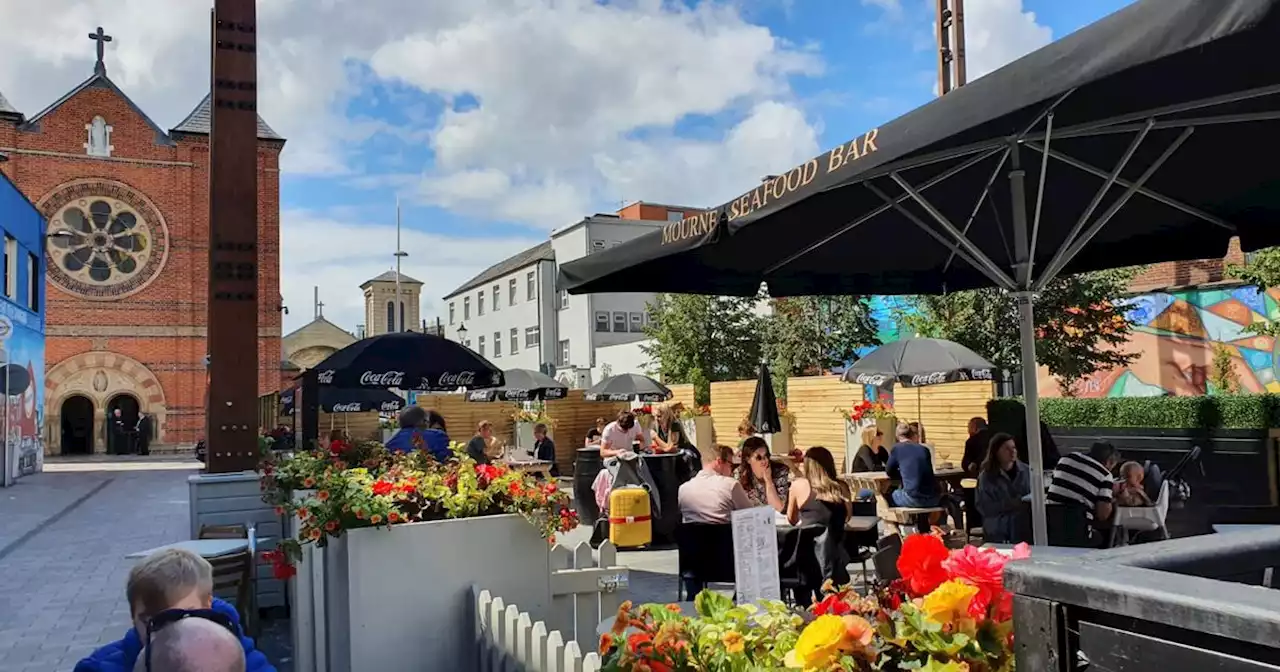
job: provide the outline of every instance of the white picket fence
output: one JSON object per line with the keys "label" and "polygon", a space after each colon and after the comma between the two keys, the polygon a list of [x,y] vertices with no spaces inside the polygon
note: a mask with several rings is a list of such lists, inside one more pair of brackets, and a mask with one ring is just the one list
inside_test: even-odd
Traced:
{"label": "white picket fence", "polygon": [[629,589],[629,573],[627,568],[618,566],[616,560],[616,549],[611,542],[604,541],[594,555],[591,547],[584,541],[573,548],[557,545],[551,549],[551,578],[552,616],[548,624],[552,630],[559,630],[568,640],[575,641],[585,650],[593,650],[597,643],[596,631],[600,622],[616,613],[623,600],[623,593]]}
{"label": "white picket fence", "polygon": [[599,672],[602,660],[594,650],[584,655],[578,641],[565,642],[560,632],[555,630],[548,631],[544,621],[536,621],[514,604],[505,604],[501,597],[493,597],[489,591],[476,588],[476,637],[478,649],[478,672]]}

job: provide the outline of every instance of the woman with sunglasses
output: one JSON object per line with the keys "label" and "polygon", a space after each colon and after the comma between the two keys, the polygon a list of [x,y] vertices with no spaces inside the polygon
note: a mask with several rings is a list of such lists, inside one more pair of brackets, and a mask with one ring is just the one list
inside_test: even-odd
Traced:
{"label": "woman with sunglasses", "polygon": [[763,437],[751,436],[744,439],[740,453],[736,476],[752,502],[756,506],[769,506],[779,513],[783,513],[791,485],[790,470],[786,465],[773,462],[770,458],[769,447]]}

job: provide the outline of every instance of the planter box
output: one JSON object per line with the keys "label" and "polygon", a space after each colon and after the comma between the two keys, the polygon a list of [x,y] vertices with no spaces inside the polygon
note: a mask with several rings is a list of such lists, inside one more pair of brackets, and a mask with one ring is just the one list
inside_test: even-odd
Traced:
{"label": "planter box", "polygon": [[395,434],[398,430],[390,428],[382,428],[380,430],[381,440],[383,444],[389,441]]}
{"label": "planter box", "polygon": [[704,455],[715,446],[715,438],[714,425],[710,415],[687,418],[680,421],[687,437],[694,446]]}
{"label": "planter box", "polygon": [[[258,473],[252,471],[224,474],[197,474],[189,477],[190,538],[197,539],[202,525],[222,525],[239,524],[256,526],[256,536],[269,538],[257,546],[259,551],[274,549],[283,534],[281,518],[262,500]],[[256,566],[257,588],[257,606],[261,608],[283,606],[285,586],[282,582],[274,578],[270,564],[259,561]]]}
{"label": "planter box", "polygon": [[535,621],[551,618],[550,561],[549,545],[527,521],[516,515],[497,516],[399,525],[390,530],[368,528],[349,531],[318,553],[324,555],[323,590],[324,620],[315,627],[327,635],[327,672],[430,669],[477,670],[473,585],[480,585],[529,612]]}

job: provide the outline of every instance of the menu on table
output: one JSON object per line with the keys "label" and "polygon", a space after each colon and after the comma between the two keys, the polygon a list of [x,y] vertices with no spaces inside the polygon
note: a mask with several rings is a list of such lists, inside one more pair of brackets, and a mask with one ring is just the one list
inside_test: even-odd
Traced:
{"label": "menu on table", "polygon": [[772,507],[762,506],[732,512],[732,530],[734,547],[735,575],[736,590],[739,603],[750,603],[762,600],[781,600],[778,558],[777,527],[775,520],[775,512]]}

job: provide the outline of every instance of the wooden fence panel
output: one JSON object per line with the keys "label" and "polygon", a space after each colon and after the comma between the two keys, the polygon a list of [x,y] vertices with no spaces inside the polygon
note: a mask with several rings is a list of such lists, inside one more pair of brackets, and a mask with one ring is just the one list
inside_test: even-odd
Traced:
{"label": "wooden fence panel", "polygon": [[379,413],[375,411],[355,413],[320,413],[318,426],[322,444],[328,446],[328,433],[334,429],[344,429],[352,440],[382,440],[379,425]]}
{"label": "wooden fence panel", "polygon": [[737,427],[749,412],[756,385],[755,379],[748,380],[713,382],[710,386],[712,417],[716,436],[719,443],[736,447],[738,439]]}
{"label": "wooden fence panel", "polygon": [[444,417],[450,439],[454,441],[464,443],[474,436],[479,422],[486,419],[493,424],[495,437],[503,438],[510,443],[514,443],[513,428],[511,417],[518,404],[507,402],[468,402],[463,394],[418,394],[417,399],[418,405],[424,408],[437,411]]}
{"label": "wooden fence panel", "polygon": [[925,429],[926,440],[934,449],[935,462],[949,461],[958,466],[963,455],[964,443],[968,437],[967,428],[968,420],[976,416],[986,417],[986,403],[994,396],[994,384],[989,381],[970,381],[914,388],[898,388],[895,392],[894,406],[899,420],[922,422]]}
{"label": "wooden fence panel", "polygon": [[671,390],[673,395],[669,403],[681,403],[687,408],[692,408],[696,406],[694,388],[693,384],[677,384],[668,386]]}
{"label": "wooden fence panel", "polygon": [[573,473],[573,464],[577,456],[577,449],[582,448],[588,430],[595,425],[596,419],[602,417],[608,422],[614,421],[619,411],[630,407],[629,403],[585,401],[583,390],[570,390],[564,399],[546,402],[546,412],[555,422],[554,438],[556,447],[556,461],[562,475],[568,476]]}
{"label": "wooden fence panel", "polygon": [[794,416],[794,446],[803,449],[818,445],[823,446],[831,451],[837,465],[844,465],[845,443],[845,423],[837,408],[849,408],[863,399],[862,386],[845,383],[835,375],[788,378],[787,408]]}

